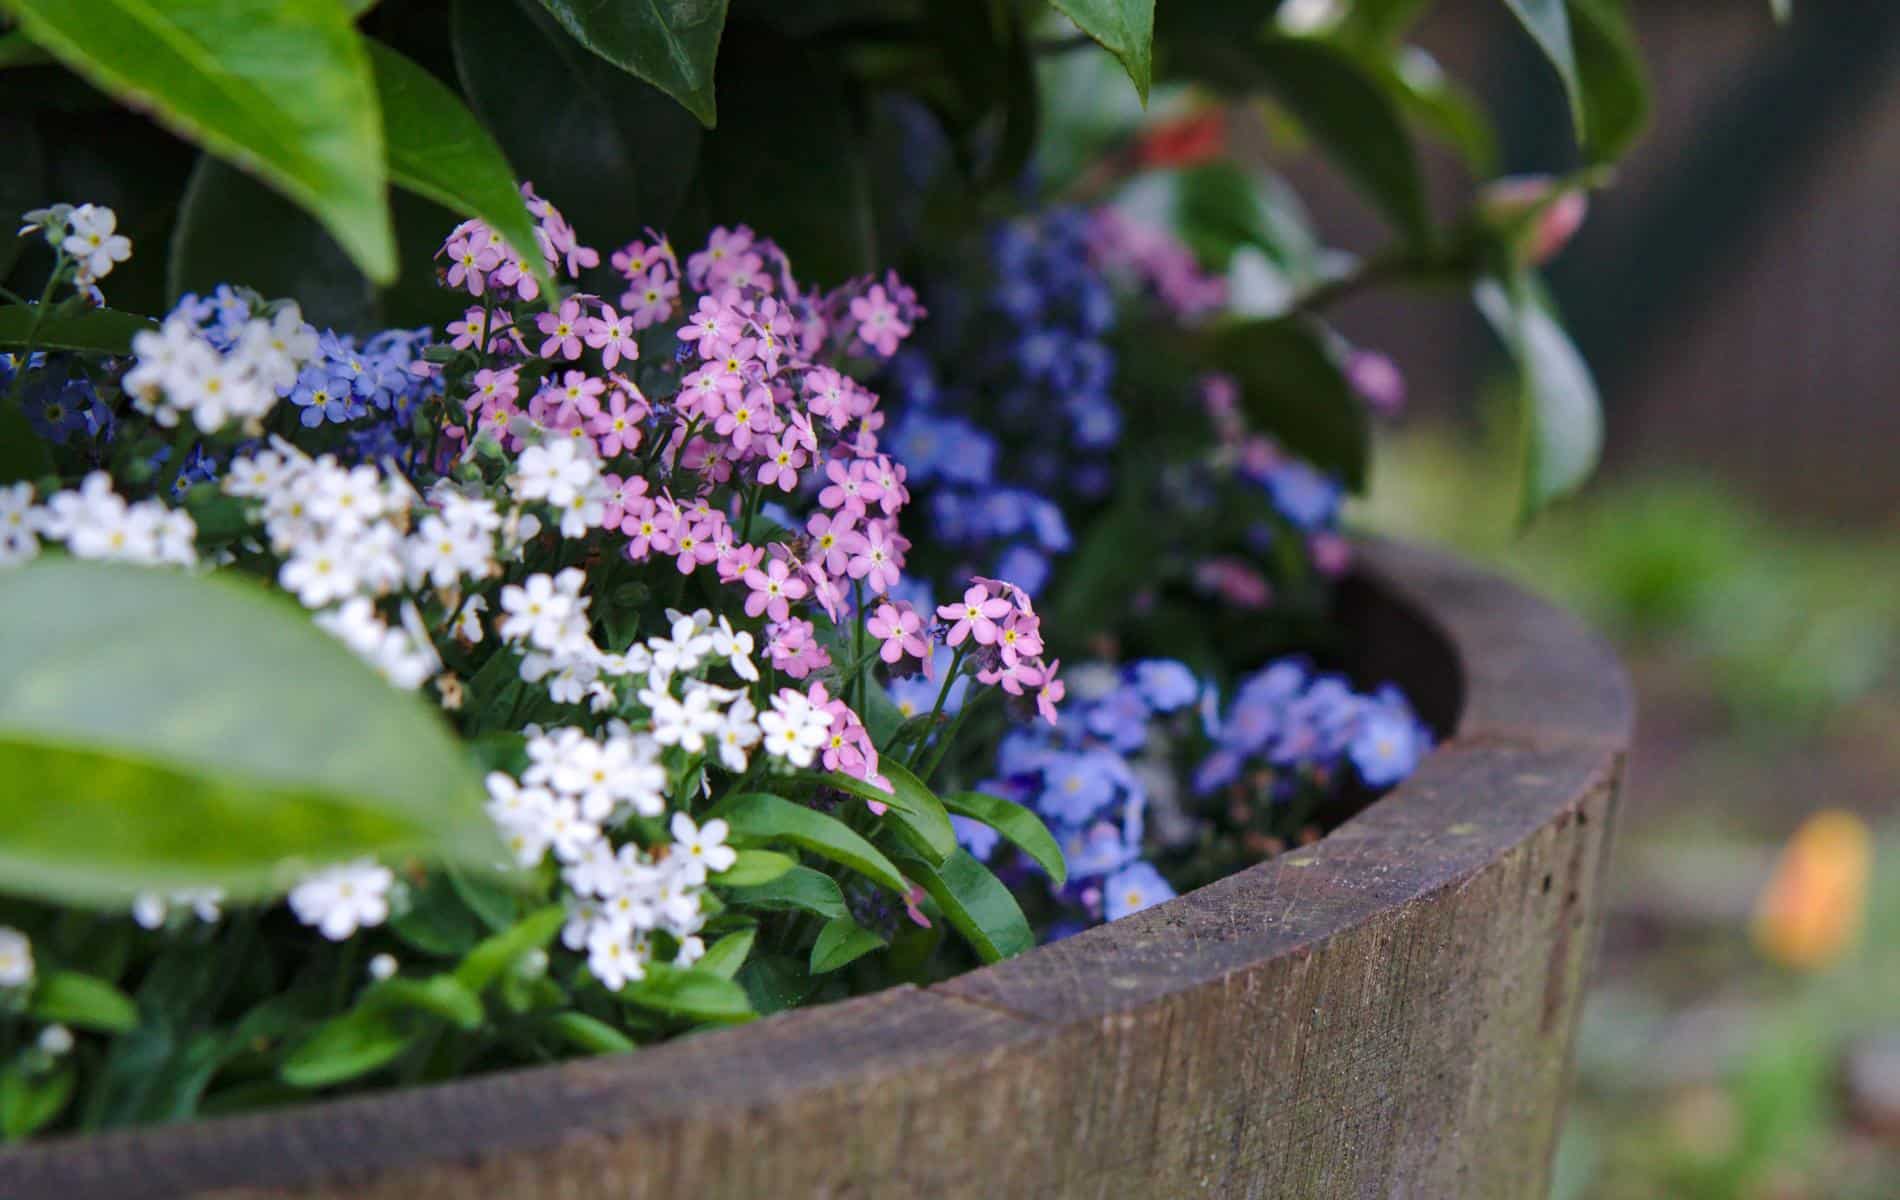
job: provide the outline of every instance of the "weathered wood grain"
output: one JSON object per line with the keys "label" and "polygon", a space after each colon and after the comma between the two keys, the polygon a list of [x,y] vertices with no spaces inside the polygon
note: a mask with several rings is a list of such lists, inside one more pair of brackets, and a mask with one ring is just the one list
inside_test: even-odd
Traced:
{"label": "weathered wood grain", "polygon": [[1368,546],[1341,608],[1357,632],[1366,678],[1398,678],[1450,737],[1407,783],[1315,844],[1133,917],[928,989],[904,988],[603,1060],[586,1061],[263,1115],[40,1144],[0,1152],[0,1196],[21,1200],[289,1196],[371,1200],[827,1197],[1398,1197],[1519,1200],[1544,1194],[1583,976],[1595,937],[1604,861],[1629,733],[1631,703],[1613,656],[1564,616],[1514,588],[1437,554],[1383,544]]}

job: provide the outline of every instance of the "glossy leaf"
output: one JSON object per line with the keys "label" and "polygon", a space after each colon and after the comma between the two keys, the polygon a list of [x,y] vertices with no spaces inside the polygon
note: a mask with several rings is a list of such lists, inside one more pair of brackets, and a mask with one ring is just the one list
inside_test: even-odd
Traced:
{"label": "glossy leaf", "polygon": [[37,1021],[60,1023],[98,1032],[124,1033],[137,1026],[139,1017],[137,1008],[131,998],[107,981],[74,971],[62,970],[49,973],[35,984],[28,1012]]}
{"label": "glossy leaf", "polygon": [[1415,239],[1428,235],[1430,220],[1417,154],[1395,102],[1361,71],[1350,55],[1338,48],[1310,38],[1269,36],[1252,50],[1262,86],[1301,123],[1312,137],[1400,231]]}
{"label": "glossy leaf", "polygon": [[1523,474],[1522,515],[1528,516],[1558,497],[1577,490],[1592,473],[1600,455],[1604,429],[1600,399],[1586,361],[1527,278],[1508,285],[1492,279],[1478,284],[1474,300],[1515,360],[1519,374],[1520,418],[1523,434]]}
{"label": "glossy leaf", "polygon": [[690,1020],[728,1023],[748,1020],[757,1015],[743,987],[735,981],[708,971],[655,962],[647,965],[645,978],[631,983],[618,994],[621,998],[639,1007]]}
{"label": "glossy leaf", "polygon": [[[553,198],[585,243],[605,250],[638,236],[644,227],[669,228],[694,176],[703,132],[694,117],[658,89],[581,48],[534,0],[456,0],[451,13],[450,37],[462,90],[521,178],[532,180],[542,195]],[[521,103],[524,93],[538,97],[534,104]]]}
{"label": "glossy leaf", "polygon": [[577,1049],[589,1054],[625,1053],[636,1049],[637,1045],[623,1033],[602,1021],[579,1011],[565,1011],[544,1016],[540,1020],[541,1028]]}
{"label": "glossy leaf", "polygon": [[395,243],[387,207],[382,125],[367,58],[348,12],[334,0],[15,0],[0,0],[32,40],[84,77],[223,157],[256,172],[318,218],[370,278],[385,283],[396,275]]}
{"label": "glossy leaf", "polygon": [[745,887],[762,885],[778,878],[797,865],[796,860],[784,854],[769,850],[750,848],[738,851],[733,866],[711,877],[723,886]]}
{"label": "glossy leaf", "polygon": [[597,0],[541,0],[542,4],[580,44],[601,57],[667,92],[710,128],[718,122],[714,89],[714,66],[726,18],[727,0],[623,0],[617,3],[602,3]]}
{"label": "glossy leaf", "polygon": [[1649,120],[1650,102],[1647,73],[1620,0],[1568,0],[1577,67],[1586,107],[1586,143],[1590,159],[1601,164],[1620,157],[1644,130]]}
{"label": "glossy leaf", "polygon": [[1253,427],[1274,436],[1285,448],[1326,471],[1338,475],[1355,491],[1366,485],[1370,453],[1370,429],[1366,407],[1349,386],[1336,359],[1313,328],[1296,318],[1249,321],[1221,328],[1207,342],[1208,362],[1234,375],[1240,385],[1243,409]]}
{"label": "glossy leaf", "polygon": [[1066,860],[1059,845],[1039,817],[1027,808],[996,796],[978,792],[959,792],[944,795],[942,799],[948,811],[980,822],[995,830],[1038,864],[1058,888],[1067,880]]}
{"label": "glossy leaf", "polygon": [[753,887],[721,888],[729,902],[735,906],[778,911],[801,910],[832,918],[848,914],[844,897],[837,883],[829,875],[804,867],[795,867],[770,882]]}
{"label": "glossy leaf", "polygon": [[884,854],[841,821],[800,804],[769,794],[751,793],[734,796],[719,805],[715,813],[730,825],[729,840],[738,845],[783,842],[842,865],[901,895],[906,891],[902,877]]}
{"label": "glossy leaf", "polygon": [[957,843],[943,804],[929,788],[892,755],[880,758],[879,771],[890,781],[893,790],[887,791],[875,785],[839,772],[826,773],[823,780],[834,788],[887,807],[887,818],[911,849],[932,862],[942,862],[955,852]]}
{"label": "glossy leaf", "polygon": [[137,891],[216,885],[240,899],[270,894],[290,882],[293,857],[308,865],[368,854],[414,854],[487,865],[501,860],[499,843],[484,810],[482,783],[441,718],[418,696],[396,691],[290,602],[247,578],[49,558],[0,574],[0,662],[6,662],[7,686],[0,689],[0,880],[7,889],[72,903],[120,904]]}
{"label": "glossy leaf", "polygon": [[727,978],[733,978],[745,964],[747,958],[757,938],[757,928],[745,928],[726,935],[711,945],[695,966],[699,969]]}
{"label": "glossy leaf", "polygon": [[24,1138],[57,1118],[71,1100],[78,1079],[78,1068],[69,1060],[42,1074],[29,1073],[22,1062],[16,1061],[0,1073],[0,1139],[15,1140]]}
{"label": "glossy leaf", "polygon": [[45,316],[34,329],[35,305],[0,305],[0,348],[13,350],[24,349],[30,342],[35,349],[73,351],[120,355],[129,354],[132,338],[137,332],[157,329],[156,323],[138,315],[107,309],[88,310],[71,316]]}
{"label": "glossy leaf", "polygon": [[1576,59],[1569,13],[1565,0],[1501,0],[1529,34],[1559,76],[1570,104],[1575,128],[1580,141],[1586,134],[1585,102]]}
{"label": "glossy leaf", "polygon": [[535,240],[535,223],[518,188],[515,172],[495,141],[454,92],[421,67],[380,42],[366,42],[382,108],[389,177],[393,183],[436,202],[462,216],[479,218],[522,256],[541,283],[544,295],[554,295],[554,284]]}
{"label": "glossy leaf", "polygon": [[293,1086],[308,1089],[322,1088],[361,1077],[392,1062],[410,1048],[421,1035],[416,1031],[402,1028],[391,1013],[382,1009],[358,1007],[324,1023],[288,1055],[279,1068],[279,1077]]}
{"label": "glossy leaf", "polygon": [[1034,936],[1011,891],[986,867],[966,851],[960,849],[939,867],[914,859],[904,861],[905,870],[930,894],[951,924],[985,962],[994,962],[1029,949],[1034,943]]}
{"label": "glossy leaf", "polygon": [[564,926],[568,915],[564,905],[553,904],[534,911],[509,928],[486,939],[471,950],[454,971],[454,978],[469,991],[480,995],[504,972],[511,969],[529,954],[548,945]]}
{"label": "glossy leaf", "polygon": [[829,921],[820,931],[813,945],[810,958],[810,970],[815,976],[842,968],[866,954],[884,948],[886,942],[876,934],[860,926],[848,916]]}
{"label": "glossy leaf", "polygon": [[1145,104],[1152,82],[1152,43],[1156,0],[1050,0],[1051,5],[1068,17],[1085,33],[1099,43],[1119,60]]}

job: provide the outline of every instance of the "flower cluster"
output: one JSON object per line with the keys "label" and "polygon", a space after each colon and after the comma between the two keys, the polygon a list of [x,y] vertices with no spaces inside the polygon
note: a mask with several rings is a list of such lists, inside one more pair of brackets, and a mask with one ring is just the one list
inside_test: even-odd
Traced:
{"label": "flower cluster", "polygon": [[1165,229],[1147,224],[1114,207],[1103,206],[1092,211],[1086,236],[1090,256],[1099,268],[1117,280],[1153,296],[1178,319],[1191,322],[1220,309],[1227,301],[1225,281],[1204,271],[1189,248]]}
{"label": "flower cluster", "polygon": [[191,566],[197,562],[195,522],[189,513],[156,499],[129,502],[114,490],[111,478],[103,470],[89,473],[78,488],[58,491],[36,505],[32,485],[24,482],[0,486],[0,567],[21,564],[38,556],[42,539],[60,543],[75,557],[153,565]]}
{"label": "flower cluster", "polygon": [[1356,693],[1344,676],[1314,670],[1304,659],[1282,659],[1244,679],[1213,731],[1214,748],[1194,773],[1195,790],[1206,795],[1241,783],[1248,771],[1260,770],[1268,799],[1284,801],[1303,788],[1332,782],[1342,765],[1349,764],[1368,787],[1389,787],[1408,775],[1432,746],[1432,735],[1397,689],[1387,684],[1371,694]]}

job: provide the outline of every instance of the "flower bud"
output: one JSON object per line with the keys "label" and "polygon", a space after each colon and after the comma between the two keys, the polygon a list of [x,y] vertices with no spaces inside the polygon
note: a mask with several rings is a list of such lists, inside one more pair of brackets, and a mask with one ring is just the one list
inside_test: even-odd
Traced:
{"label": "flower bud", "polygon": [[1583,225],[1589,207],[1585,191],[1573,187],[1552,198],[1557,182],[1546,176],[1521,176],[1497,180],[1481,190],[1477,208],[1489,222],[1517,235],[1515,249],[1527,264],[1538,267],[1555,257]]}

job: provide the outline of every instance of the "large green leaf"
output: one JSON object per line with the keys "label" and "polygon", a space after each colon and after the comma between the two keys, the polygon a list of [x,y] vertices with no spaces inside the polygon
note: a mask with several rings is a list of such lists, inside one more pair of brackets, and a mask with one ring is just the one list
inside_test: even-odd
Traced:
{"label": "large green leaf", "polygon": [[1339,476],[1355,491],[1365,487],[1370,453],[1370,426],[1365,404],[1350,388],[1334,355],[1310,325],[1296,317],[1251,321],[1222,327],[1208,340],[1208,362],[1233,375],[1240,384],[1243,409],[1253,427],[1274,436],[1286,449]]}
{"label": "large green leaf", "polygon": [[454,0],[450,36],[462,88],[518,173],[558,206],[586,244],[606,249],[637,237],[644,226],[669,227],[695,174],[702,132],[696,120],[661,91],[581,48],[532,0]]}
{"label": "large green leaf", "polygon": [[720,804],[714,814],[728,821],[732,843],[739,845],[787,843],[844,866],[901,895],[907,890],[901,875],[883,853],[841,821],[778,796],[748,792],[730,798]]}
{"label": "large green leaf", "polygon": [[1516,361],[1519,374],[1520,420],[1524,445],[1522,514],[1527,517],[1554,499],[1578,489],[1594,469],[1601,452],[1603,423],[1598,391],[1587,364],[1528,276],[1507,284],[1494,279],[1480,282],[1473,295],[1476,303]]}
{"label": "large green leaf", "polygon": [[157,329],[156,324],[145,317],[109,309],[88,310],[71,316],[48,316],[34,326],[35,306],[16,304],[0,307],[0,348],[23,349],[30,342],[35,349],[73,351],[120,355],[129,354],[132,337],[138,332]]}
{"label": "large green leaf", "polygon": [[778,911],[799,910],[830,918],[845,916],[848,912],[843,894],[835,880],[822,872],[804,867],[795,867],[770,881],[756,886],[721,888],[721,892],[733,906]]}
{"label": "large green leaf", "polygon": [[714,68],[727,11],[727,0],[621,0],[617,3],[603,3],[599,0],[541,0],[542,4],[580,44],[606,60],[664,90],[711,128],[717,122],[714,88]]}
{"label": "large green leaf", "polygon": [[1341,49],[1310,38],[1269,36],[1252,50],[1263,87],[1288,110],[1389,219],[1408,236],[1421,239],[1429,233],[1429,214],[1417,155],[1396,103]]}
{"label": "large green leaf", "polygon": [[840,969],[866,954],[883,948],[886,944],[883,938],[859,925],[849,917],[832,919],[822,927],[812,947],[809,964],[810,974],[817,975]]}
{"label": "large green leaf", "polygon": [[1649,119],[1650,103],[1646,72],[1636,42],[1620,0],[1569,0],[1569,11],[1578,73],[1586,106],[1586,145],[1592,162],[1603,163],[1618,159],[1643,131]]}
{"label": "large green leaf", "polygon": [[1067,16],[1084,32],[1113,54],[1122,64],[1142,100],[1146,101],[1152,81],[1152,52],[1155,0],[1050,0],[1051,5]]}
{"label": "large green leaf", "polygon": [[362,854],[409,854],[493,864],[501,858],[479,778],[445,724],[419,697],[395,691],[292,604],[246,579],[51,558],[0,574],[0,657],[8,674],[0,695],[0,878],[6,889],[63,901],[116,904],[138,891],[216,884],[241,897],[268,894],[292,881],[289,859],[314,864]]}
{"label": "large green leaf", "polygon": [[903,866],[934,899],[952,925],[985,962],[994,962],[1029,949],[1034,943],[1034,935],[1012,893],[993,873],[966,851],[960,849],[938,868],[917,859],[906,859]]}
{"label": "large green leaf", "polygon": [[424,69],[383,44],[367,42],[383,114],[388,171],[391,181],[463,215],[481,219],[523,256],[550,299],[555,287],[535,241],[535,223],[518,188],[514,171],[494,139],[451,90]]}
{"label": "large green leaf", "polygon": [[880,758],[879,770],[893,786],[890,791],[839,772],[829,772],[823,779],[829,785],[869,801],[883,804],[903,840],[915,851],[934,862],[942,862],[956,850],[955,836],[942,802],[920,779],[892,756]]}
{"label": "large green leaf", "polygon": [[747,1021],[757,1015],[743,986],[731,979],[703,969],[685,968],[659,962],[647,964],[645,978],[629,984],[620,994],[621,998],[640,1007],[692,1020],[727,1023]]}
{"label": "large green leaf", "polygon": [[257,173],[316,216],[370,277],[384,283],[396,275],[395,243],[387,207],[382,125],[367,56],[344,6],[329,0],[0,0],[31,38],[85,78],[141,108],[218,155]]}
{"label": "large green leaf", "polygon": [[1066,860],[1059,845],[1039,817],[1029,809],[999,797],[979,792],[959,792],[945,795],[942,802],[950,812],[978,821],[992,828],[1036,862],[1059,888],[1067,881]]}

